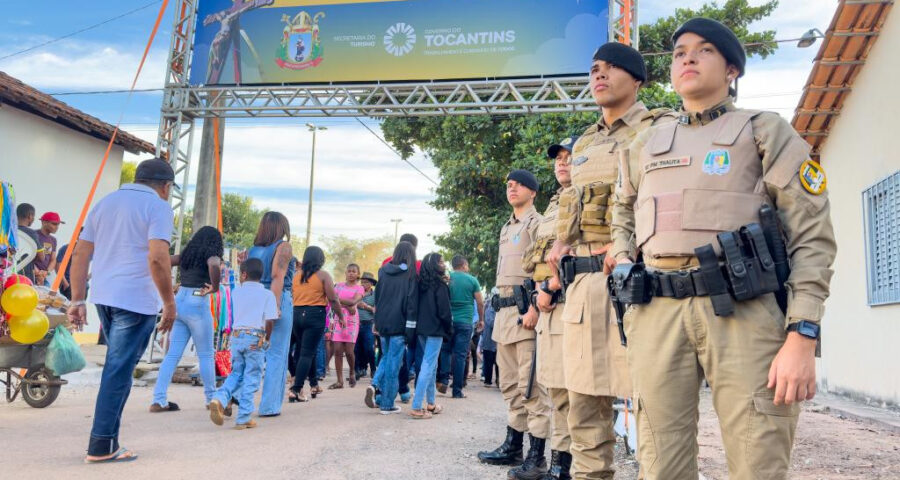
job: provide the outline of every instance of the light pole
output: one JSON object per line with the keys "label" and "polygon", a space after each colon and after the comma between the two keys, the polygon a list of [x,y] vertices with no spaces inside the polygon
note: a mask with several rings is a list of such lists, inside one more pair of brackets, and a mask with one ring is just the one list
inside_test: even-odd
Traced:
{"label": "light pole", "polygon": [[306,234],[305,239],[307,248],[310,244],[311,228],[311,222],[313,202],[314,176],[315,155],[316,143],[316,134],[317,130],[326,130],[326,127],[318,127],[311,123],[305,124],[312,133],[312,148],[310,174],[309,196],[308,203],[308,208]]}
{"label": "light pole", "polygon": [[403,220],[398,218],[399,219],[391,219],[390,221],[394,223],[395,223],[395,229],[394,244],[396,245],[398,241],[398,233],[399,223]]}

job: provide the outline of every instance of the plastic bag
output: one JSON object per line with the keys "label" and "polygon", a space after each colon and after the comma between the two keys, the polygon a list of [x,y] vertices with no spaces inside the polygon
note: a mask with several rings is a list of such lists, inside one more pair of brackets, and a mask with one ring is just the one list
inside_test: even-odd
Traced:
{"label": "plastic bag", "polygon": [[64,326],[60,325],[56,327],[52,340],[49,344],[46,355],[45,361],[45,365],[49,368],[58,376],[82,370],[86,364],[86,360],[79,346],[70,333]]}

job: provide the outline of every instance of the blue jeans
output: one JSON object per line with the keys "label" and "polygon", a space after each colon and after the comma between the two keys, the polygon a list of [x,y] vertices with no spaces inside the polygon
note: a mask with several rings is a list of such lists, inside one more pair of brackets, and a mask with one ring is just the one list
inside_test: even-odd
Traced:
{"label": "blue jeans", "polygon": [[451,373],[451,368],[452,346],[453,344],[451,336],[451,341],[443,342],[441,348],[439,355],[437,378],[437,382],[449,386]]}
{"label": "blue jeans", "polygon": [[131,389],[134,370],[141,356],[146,349],[156,322],[157,315],[147,315],[109,306],[97,305],[103,332],[107,341],[107,352],[96,403],[93,423],[87,455],[102,456],[116,452],[119,448],[118,438],[122,413]]}
{"label": "blue jeans", "polygon": [[203,383],[206,404],[210,401],[215,391],[215,382],[213,336],[213,321],[209,305],[209,297],[192,295],[199,288],[180,287],[175,299],[177,315],[170,335],[169,346],[166,356],[160,366],[158,378],[154,389],[153,402],[163,407],[167,405],[167,390],[171,382],[172,377],[189,339],[193,338],[196,347],[200,373]]}
{"label": "blue jeans", "polygon": [[265,354],[265,371],[262,390],[262,394],[258,411],[259,415],[276,415],[280,414],[285,395],[287,372],[288,354],[293,326],[293,318],[292,297],[290,291],[283,291],[281,306],[281,317],[275,321],[270,340],[270,345]]}
{"label": "blue jeans", "polygon": [[320,341],[317,350],[315,360],[315,364],[316,374],[318,378],[323,378],[326,374],[326,342],[323,331],[323,336]]}
{"label": "blue jeans", "polygon": [[398,377],[402,361],[406,350],[405,345],[405,340],[403,335],[397,335],[395,336],[381,337],[381,344],[383,353],[382,358],[376,373],[376,378],[372,381],[381,390],[380,399],[380,406],[382,410],[389,410],[393,408],[395,398],[398,393],[399,385]]}
{"label": "blue jeans", "polygon": [[422,360],[419,373],[416,378],[415,392],[412,404],[413,410],[421,410],[423,407],[423,401],[430,405],[435,403],[435,385],[438,355],[443,341],[443,337],[427,337],[419,335],[418,338],[418,350],[423,351]]}
{"label": "blue jeans", "polygon": [[231,341],[232,371],[220,387],[214,394],[213,399],[218,400],[223,406],[227,406],[230,400],[235,397],[239,403],[239,408],[236,420],[236,424],[248,423],[253,410],[254,396],[259,388],[262,370],[262,365],[265,352],[259,348],[260,337],[244,331],[238,331]]}
{"label": "blue jeans", "polygon": [[452,362],[453,382],[452,387],[453,395],[457,396],[462,394],[462,390],[466,380],[466,361],[473,332],[473,328],[471,324],[454,323],[453,328],[451,341],[452,347]]}
{"label": "blue jeans", "polygon": [[369,368],[373,374],[376,370],[375,355],[375,340],[372,322],[360,322],[360,326],[359,335],[357,341],[357,345],[360,349],[360,354],[357,356],[356,367],[359,372],[364,372]]}

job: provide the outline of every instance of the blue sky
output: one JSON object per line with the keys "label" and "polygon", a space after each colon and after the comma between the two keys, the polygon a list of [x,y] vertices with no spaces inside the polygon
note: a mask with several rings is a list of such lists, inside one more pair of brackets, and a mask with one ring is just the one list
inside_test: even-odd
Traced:
{"label": "blue sky", "polygon": [[[314,237],[340,234],[361,238],[394,233],[390,218],[403,218],[401,230],[417,233],[425,250],[434,248],[429,236],[447,231],[446,213],[433,210],[426,202],[433,197],[433,185],[407,165],[353,119],[294,119],[258,121],[238,120],[227,122],[224,146],[223,190],[252,196],[257,206],[285,211],[297,232],[305,229],[311,136],[302,125],[310,121],[329,128],[318,135],[313,230]],[[0,70],[49,93],[128,89],[161,2],[140,11],[50,45],[0,61]],[[0,57],[147,5],[151,0],[117,0],[16,2],[0,0],[5,14],[0,19]],[[788,42],[765,61],[751,60],[740,86],[740,106],[776,111],[790,119],[818,46],[801,50]],[[122,115],[125,130],[155,143],[161,93],[136,93],[122,114],[127,95],[65,95],[57,98],[112,124]],[[835,0],[782,0],[776,13],[757,27],[777,29],[777,39],[795,38],[811,27],[826,31],[836,5]],[[171,1],[137,88],[161,88],[175,2]],[[641,0],[639,16],[643,24],[673,12],[671,0]],[[410,160],[434,179],[438,173],[429,160],[419,153]],[[696,7],[705,2],[698,0],[679,1],[679,6]],[[365,120],[378,133],[377,123]],[[199,134],[194,152],[199,152]]]}

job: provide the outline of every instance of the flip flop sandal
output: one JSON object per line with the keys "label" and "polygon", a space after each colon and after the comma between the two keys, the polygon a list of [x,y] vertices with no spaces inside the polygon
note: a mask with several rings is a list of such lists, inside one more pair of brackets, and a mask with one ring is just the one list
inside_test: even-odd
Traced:
{"label": "flip flop sandal", "polygon": [[[93,460],[85,459],[83,463],[90,464],[115,463],[119,463],[130,462],[135,460],[139,457],[131,451],[124,447],[121,447],[113,456],[105,459],[97,460]],[[129,453],[131,455],[124,456]]]}
{"label": "flip flop sandal", "polygon": [[432,418],[432,413],[426,410],[411,410],[409,414],[413,419],[428,419]]}
{"label": "flip flop sandal", "polygon": [[443,407],[441,405],[436,404],[429,406],[426,408],[432,415],[436,415],[441,413],[443,411]]}
{"label": "flip flop sandal", "polygon": [[340,389],[344,388],[343,384],[339,383],[334,383],[327,388],[330,390]]}

